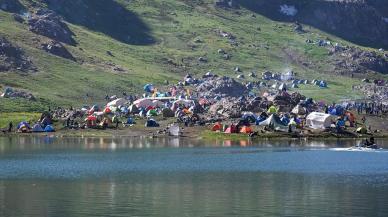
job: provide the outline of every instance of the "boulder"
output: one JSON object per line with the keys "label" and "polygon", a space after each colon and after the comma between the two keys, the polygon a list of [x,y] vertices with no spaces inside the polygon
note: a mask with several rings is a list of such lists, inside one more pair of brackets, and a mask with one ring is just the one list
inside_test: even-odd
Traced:
{"label": "boulder", "polygon": [[47,52],[60,57],[74,61],[76,61],[76,60],[72,55],[60,42],[56,41],[48,41],[50,42],[41,44],[42,49],[46,51]]}
{"label": "boulder", "polygon": [[32,61],[26,56],[23,50],[19,47],[15,46],[9,42],[6,38],[2,37],[0,37],[0,72],[5,71],[15,70],[25,71],[23,72],[30,71],[35,71],[36,69],[33,65]]}
{"label": "boulder", "polygon": [[43,9],[41,9],[34,13],[28,21],[29,30],[37,34],[45,36],[54,40],[62,42],[71,45],[75,45],[75,40],[71,37],[74,35],[68,27],[63,21],[61,17],[57,15],[54,11]]}

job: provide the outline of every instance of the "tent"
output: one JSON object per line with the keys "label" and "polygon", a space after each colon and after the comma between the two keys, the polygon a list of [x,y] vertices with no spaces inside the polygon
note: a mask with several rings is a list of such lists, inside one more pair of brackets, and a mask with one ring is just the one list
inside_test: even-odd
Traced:
{"label": "tent", "polygon": [[257,118],[256,115],[255,115],[251,112],[244,112],[242,116],[242,119],[247,120],[252,123],[255,122]]}
{"label": "tent", "polygon": [[162,114],[164,118],[174,117],[175,115],[175,113],[169,108],[165,108],[162,110]]}
{"label": "tent", "polygon": [[130,107],[129,105],[129,110],[131,114],[138,114],[140,111],[136,105],[131,105]]}
{"label": "tent", "polygon": [[278,90],[282,91],[286,91],[287,89],[287,85],[284,83],[283,83],[279,86]]}
{"label": "tent", "polygon": [[296,89],[300,87],[296,84],[294,84],[293,83],[292,88]]}
{"label": "tent", "polygon": [[132,104],[136,105],[137,108],[146,108],[152,106],[154,106],[153,102],[149,99],[145,98],[140,99],[137,100]]}
{"label": "tent", "polygon": [[153,101],[153,106],[156,107],[163,107],[164,105],[164,103],[158,100],[153,100],[152,103]]}
{"label": "tent", "polygon": [[352,113],[348,111],[346,113],[345,111],[345,116],[346,116],[351,125],[353,125],[354,122],[355,124],[356,119],[355,115]]}
{"label": "tent", "polygon": [[55,130],[53,126],[51,125],[47,125],[44,130],[46,132],[55,132]]}
{"label": "tent", "polygon": [[211,129],[213,131],[221,131],[223,127],[221,123],[220,122],[216,122]]}
{"label": "tent", "polygon": [[127,101],[125,99],[121,98],[114,100],[108,103],[107,106],[108,107],[116,107],[123,106]]}
{"label": "tent", "polygon": [[267,113],[272,114],[277,113],[278,109],[273,105],[271,106],[270,106],[267,112]]}
{"label": "tent", "polygon": [[302,107],[304,106],[298,105],[292,109],[291,113],[298,115],[305,115],[307,112],[306,108]]}
{"label": "tent", "polygon": [[174,136],[180,136],[180,134],[181,134],[179,125],[175,124],[174,124],[170,126],[169,129],[169,135]]}
{"label": "tent", "polygon": [[357,128],[356,132],[362,134],[366,134],[367,133],[367,129],[364,127],[361,127]]}
{"label": "tent", "polygon": [[227,128],[224,133],[228,134],[237,133],[238,133],[238,131],[235,125],[232,124],[232,125]]}
{"label": "tent", "polygon": [[149,93],[153,92],[154,88],[152,84],[147,84],[143,87],[145,92]]}
{"label": "tent", "polygon": [[128,116],[126,124],[130,125],[135,124],[135,120],[134,122],[133,118],[129,117]]}
{"label": "tent", "polygon": [[259,122],[259,126],[265,126],[269,127],[269,128],[274,130],[287,132],[288,130],[288,126],[284,125],[278,116],[274,114],[273,114],[270,116],[264,121],[260,123]]}
{"label": "tent", "polygon": [[149,110],[147,113],[147,116],[157,116],[157,111],[152,109],[153,110]]}
{"label": "tent", "polygon": [[159,127],[160,125],[153,119],[148,119],[150,120],[147,120],[146,124],[145,122],[145,127]]}
{"label": "tent", "polygon": [[336,117],[332,115],[323,113],[315,112],[313,112],[309,114],[306,119],[306,126],[315,129],[325,129],[331,126],[332,123],[335,122]]}
{"label": "tent", "polygon": [[34,125],[32,129],[32,132],[44,132],[44,130],[41,125],[37,123],[37,124]]}
{"label": "tent", "polygon": [[176,105],[183,105],[187,107],[191,107],[189,106],[194,105],[194,101],[192,100],[179,99],[179,100],[174,101],[173,104]]}
{"label": "tent", "polygon": [[249,134],[253,132],[252,128],[247,126],[243,126],[240,130],[240,133]]}
{"label": "tent", "polygon": [[30,125],[25,121],[22,122],[20,122],[17,126],[18,131],[20,128],[25,127],[29,129],[31,129]]}

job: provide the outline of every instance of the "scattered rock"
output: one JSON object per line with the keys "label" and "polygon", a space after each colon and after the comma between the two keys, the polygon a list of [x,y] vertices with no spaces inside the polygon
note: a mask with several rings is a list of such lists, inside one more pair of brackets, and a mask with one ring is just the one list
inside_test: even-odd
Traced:
{"label": "scattered rock", "polygon": [[114,57],[113,53],[110,51],[106,51],[106,54],[112,57]]}
{"label": "scattered rock", "polygon": [[24,23],[25,20],[24,19],[21,15],[17,14],[13,14],[12,17],[13,15],[14,20],[20,23]]}
{"label": "scattered rock", "polygon": [[19,1],[20,0],[0,0],[0,9],[8,12],[12,12],[16,13],[22,11],[24,7],[23,6]]}
{"label": "scattered rock", "polygon": [[340,50],[336,49],[332,49],[331,52],[333,56],[335,63],[335,67],[337,71],[346,71],[354,73],[365,73],[368,71],[373,71],[385,74],[388,74],[388,59],[382,55],[376,53],[372,51],[367,51],[354,47],[350,47],[348,48],[344,48]]}
{"label": "scattered rock", "polygon": [[36,99],[31,93],[28,93],[24,91],[20,91],[16,90],[13,89],[8,87],[9,88],[6,88],[4,92],[1,96],[1,97],[6,98],[22,98],[27,99],[33,101],[37,100]]}
{"label": "scattered rock", "polygon": [[200,62],[206,63],[207,61],[208,60],[204,57],[199,57],[198,60]]}
{"label": "scattered rock", "polygon": [[22,49],[11,44],[8,40],[3,37],[0,37],[0,72],[4,71],[15,70],[19,70],[25,72],[29,71],[30,70],[35,71],[36,69],[33,65],[32,61],[27,57]]}
{"label": "scattered rock", "polygon": [[209,77],[205,79],[203,83],[199,84],[196,88],[197,92],[200,93],[205,96],[210,97],[220,96],[223,97],[239,97],[247,93],[248,91],[244,85],[231,78],[227,77]]}
{"label": "scattered rock", "polygon": [[54,11],[43,9],[39,9],[36,13],[32,15],[30,19],[28,20],[29,30],[37,34],[42,35],[55,40],[71,45],[75,45],[75,40],[71,37],[74,35],[65,23],[63,22],[61,17],[57,15]]}
{"label": "scattered rock", "polygon": [[217,53],[218,52],[220,54],[225,54],[226,52],[222,49],[218,49]]}
{"label": "scattered rock", "polygon": [[76,61],[76,60],[72,55],[60,42],[56,41],[49,41],[51,42],[41,44],[42,49],[46,51],[47,52],[60,57],[74,61]]}

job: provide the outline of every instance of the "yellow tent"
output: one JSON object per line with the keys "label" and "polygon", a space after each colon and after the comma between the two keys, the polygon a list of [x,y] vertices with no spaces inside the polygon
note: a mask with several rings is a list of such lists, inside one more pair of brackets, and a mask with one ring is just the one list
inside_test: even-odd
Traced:
{"label": "yellow tent", "polygon": [[273,105],[268,109],[267,113],[268,113],[272,114],[277,113],[278,109]]}

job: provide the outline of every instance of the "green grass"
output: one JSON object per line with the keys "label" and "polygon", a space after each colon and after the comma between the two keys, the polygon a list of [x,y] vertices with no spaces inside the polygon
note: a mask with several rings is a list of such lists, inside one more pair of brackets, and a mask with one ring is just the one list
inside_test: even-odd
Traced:
{"label": "green grass", "polygon": [[[65,45],[67,49],[77,58],[77,62],[69,61],[49,54],[39,49],[39,44],[30,39],[35,38],[43,41],[48,39],[29,32],[26,24],[17,23],[9,13],[0,11],[0,35],[4,35],[11,41],[24,49],[40,71],[28,76],[16,72],[2,73],[0,81],[0,87],[10,86],[30,91],[38,98],[37,102],[17,100],[0,99],[0,111],[42,111],[51,106],[64,106],[102,103],[105,94],[140,93],[144,83],[162,84],[166,80],[175,82],[187,73],[202,74],[210,70],[221,75],[236,76],[232,69],[238,65],[246,75],[251,71],[262,72],[268,70],[279,72],[292,69],[304,78],[328,80],[329,88],[324,90],[314,87],[303,87],[299,90],[308,96],[328,101],[336,101],[346,98],[358,97],[360,95],[351,91],[351,86],[358,83],[358,80],[330,74],[330,65],[326,64],[329,58],[326,49],[313,45],[306,44],[306,39],[328,38],[343,45],[352,45],[343,40],[310,27],[304,27],[308,32],[304,34],[295,33],[291,24],[272,21],[258,14],[252,18],[252,12],[242,9],[239,15],[231,11],[217,10],[211,6],[214,1],[206,0],[200,5],[195,5],[190,1],[166,0],[132,1],[116,0],[132,14],[136,16],[136,21],[148,28],[150,37],[154,38],[154,44],[133,44],[123,42],[116,37],[128,32],[121,30],[123,24],[110,23],[109,17],[116,14],[103,14],[108,18],[96,20],[103,26],[112,32],[102,31],[88,23],[67,23],[75,35],[76,46]],[[220,37],[214,32],[215,28],[230,32],[237,37],[238,47],[231,46],[227,39]],[[225,60],[216,52],[220,48],[224,49],[232,56],[231,60]],[[180,64],[183,57],[185,67],[172,67],[165,62],[168,58]],[[107,63],[112,63],[125,69],[124,73],[115,72]],[[197,58],[204,55],[209,63],[198,63]],[[298,56],[297,60],[289,57],[288,52]],[[201,38],[203,43],[194,43],[195,38]],[[303,66],[300,61],[312,63],[307,67]],[[115,57],[107,55],[107,51],[111,51]],[[28,1],[22,0],[24,4],[29,7]],[[190,44],[196,46],[191,49]],[[94,4],[92,0],[88,4]],[[86,98],[87,93],[90,97]]]}
{"label": "green grass", "polygon": [[15,129],[17,125],[17,124],[21,122],[22,121],[26,121],[31,123],[32,124],[40,119],[40,114],[38,113],[19,112],[13,112],[11,113],[0,113],[0,128],[7,128],[9,123],[12,122],[14,126]]}

